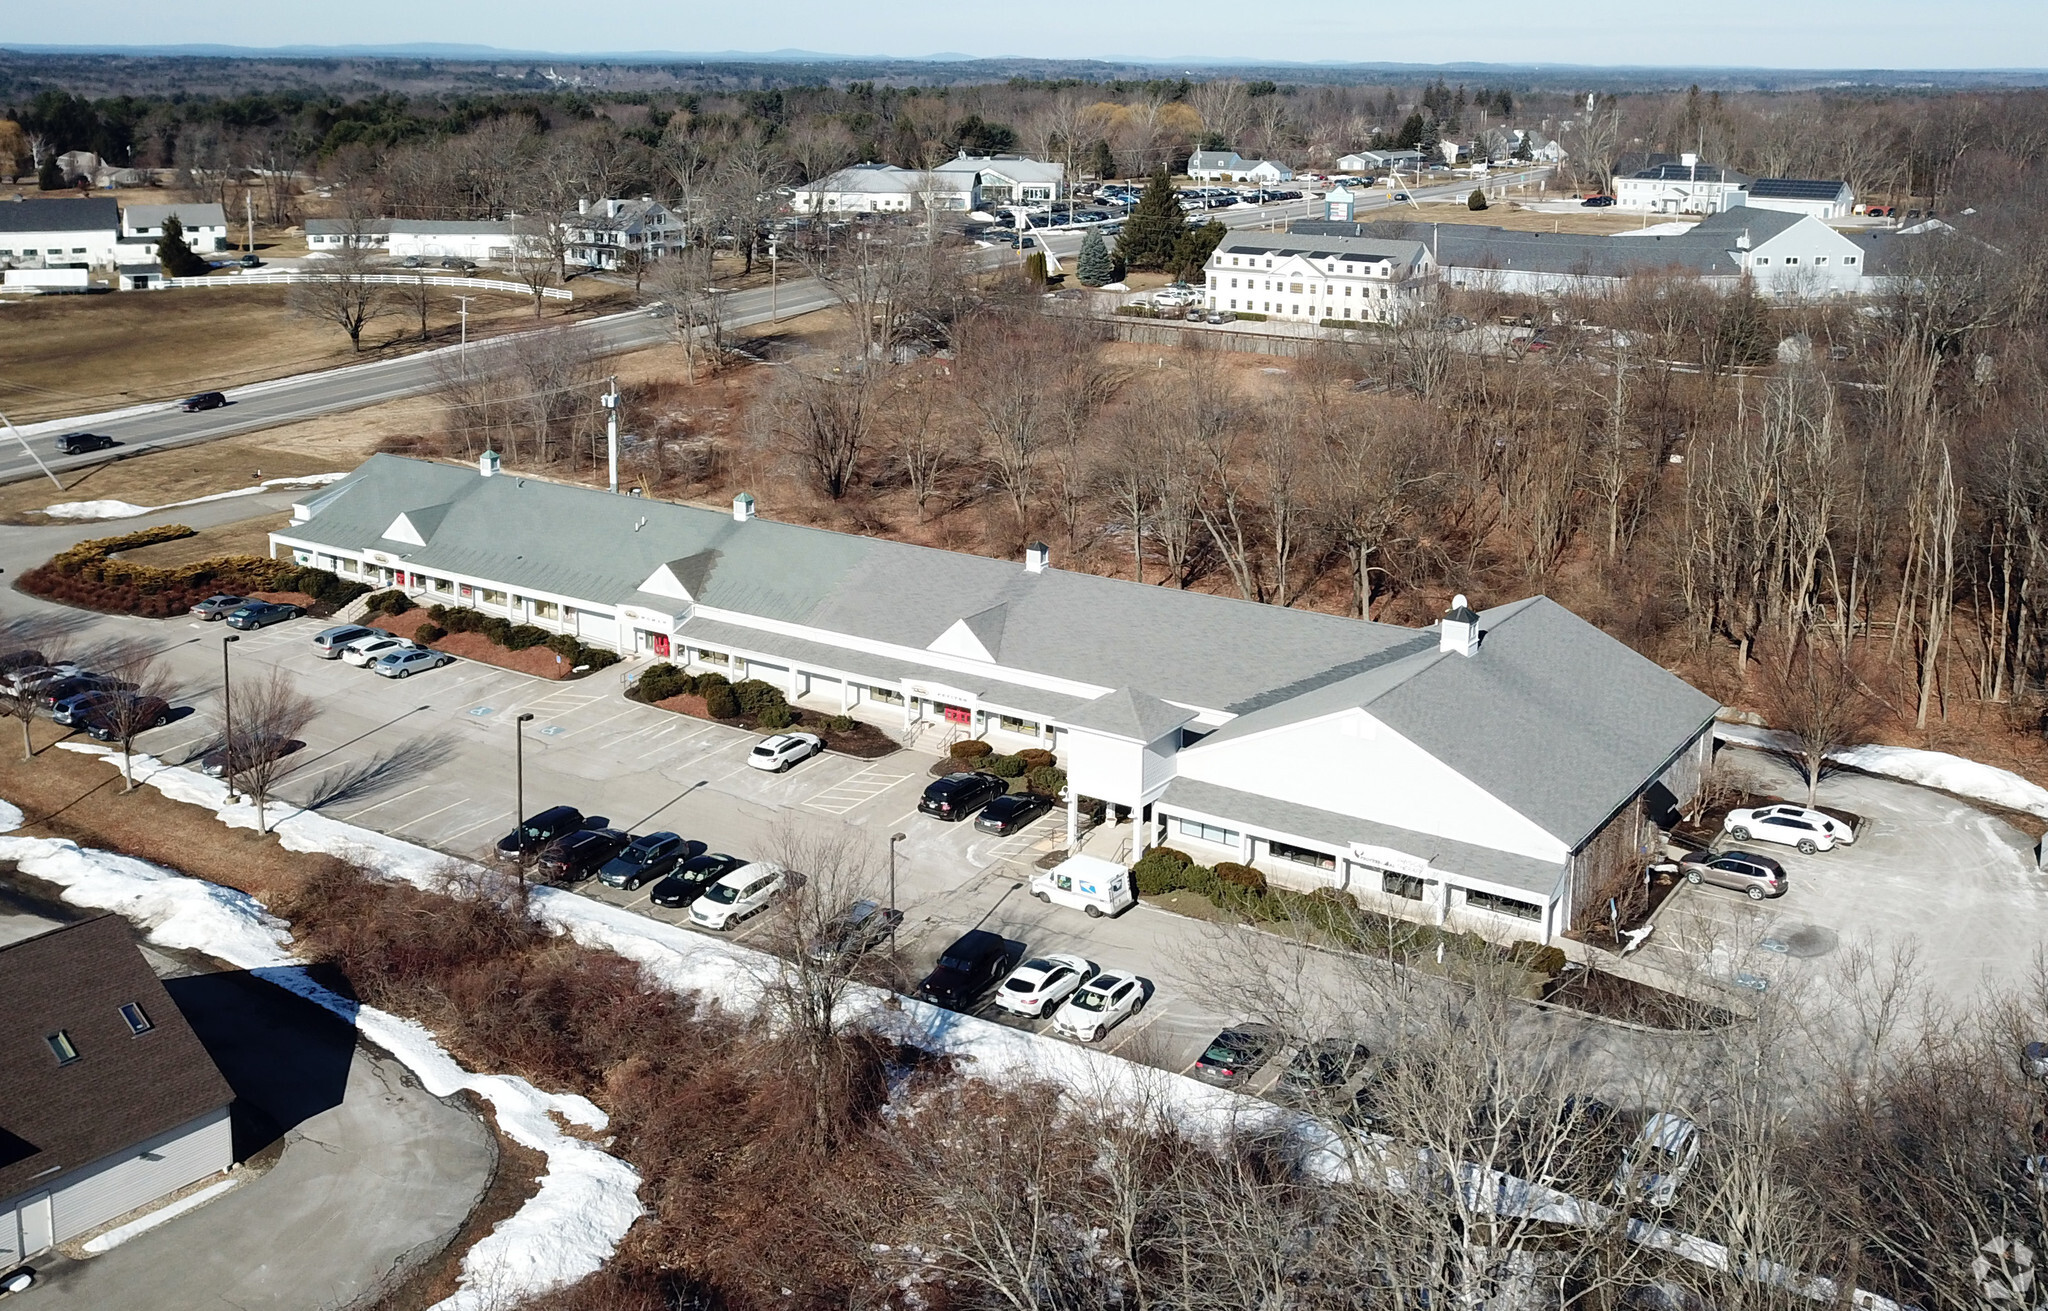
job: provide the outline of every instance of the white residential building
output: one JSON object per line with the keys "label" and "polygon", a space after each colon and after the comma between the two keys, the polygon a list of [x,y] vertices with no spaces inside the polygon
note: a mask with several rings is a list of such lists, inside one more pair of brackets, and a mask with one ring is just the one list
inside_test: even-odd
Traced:
{"label": "white residential building", "polygon": [[1068,773],[1068,843],[1074,843],[1084,795],[1129,813],[1133,856],[1164,840],[1204,860],[1252,863],[1282,887],[1341,889],[1377,909],[1502,940],[1543,939],[1605,918],[1607,898],[1634,887],[1673,810],[1697,793],[1716,703],[1543,597],[1475,611],[1459,600],[1437,627],[1419,630],[1059,570],[1038,543],[1018,563],[759,519],[744,495],[729,513],[500,474],[491,455],[476,469],[377,455],[343,481],[305,496],[271,546],[311,565],[707,671],[773,682],[794,705],[860,717],[913,740],[959,728],[1008,749],[1052,747]]}
{"label": "white residential building", "polygon": [[1210,182],[1274,184],[1293,180],[1294,175],[1291,169],[1277,161],[1244,158],[1235,151],[1195,151],[1190,158],[1186,173],[1191,180]]}
{"label": "white residential building", "polygon": [[130,205],[122,209],[121,234],[124,239],[145,241],[153,248],[155,241],[162,236],[164,221],[172,216],[178,219],[183,231],[183,238],[190,249],[201,254],[228,250],[231,246],[229,223],[222,206],[216,203],[198,204]]}
{"label": "white residential building", "polygon": [[1335,235],[1309,236],[1295,231],[1280,234],[1235,232],[1226,236],[1206,266],[1204,304],[1211,311],[1259,314],[1275,319],[1314,322],[1351,320],[1382,323],[1400,321],[1434,282],[1435,262],[1424,242]]}
{"label": "white residential building", "polygon": [[577,212],[565,216],[562,224],[566,240],[566,262],[583,268],[616,270],[626,257],[652,262],[684,247],[686,233],[683,225],[668,207],[648,196],[633,200],[609,199],[579,201]]}
{"label": "white residential building", "polygon": [[908,212],[918,207],[922,194],[933,185],[929,174],[884,163],[863,163],[846,168],[795,188],[791,198],[792,209],[798,214]]}
{"label": "white residential building", "polygon": [[1677,161],[1655,163],[1630,175],[1614,179],[1616,207],[1666,214],[1713,214],[1744,203],[1744,188],[1753,180],[1747,175],[1715,165],[1701,163],[1696,154],[1686,153]]}
{"label": "white residential building", "polygon": [[1746,187],[1746,206],[1756,209],[1772,209],[1807,215],[1825,221],[1851,217],[1855,211],[1854,191],[1846,182],[1837,180],[1779,178],[1759,178]]}
{"label": "white residential building", "polygon": [[0,202],[0,267],[30,270],[57,269],[111,269],[116,265],[119,236],[118,206],[112,198],[39,198]]}
{"label": "white residential building", "polygon": [[502,262],[513,258],[521,242],[533,240],[526,222],[512,216],[504,220],[478,221],[394,219],[354,220],[310,219],[304,224],[311,256],[330,256],[349,246],[373,249],[398,260],[409,258],[424,260],[455,258],[478,262]]}

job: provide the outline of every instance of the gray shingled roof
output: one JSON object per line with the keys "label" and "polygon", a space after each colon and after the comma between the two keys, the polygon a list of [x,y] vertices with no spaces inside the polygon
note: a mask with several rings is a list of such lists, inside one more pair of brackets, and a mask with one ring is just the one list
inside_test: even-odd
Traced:
{"label": "gray shingled roof", "polygon": [[[279,531],[282,538],[351,550],[376,549],[404,557],[409,567],[465,573],[548,594],[606,604],[633,603],[640,586],[660,565],[702,554],[702,585],[692,595],[706,606],[904,646],[925,648],[960,619],[1004,608],[999,642],[1002,664],[1105,688],[1129,687],[1188,705],[1224,709],[1415,637],[1407,628],[1061,570],[1033,574],[1018,563],[759,519],[736,523],[728,512],[609,494],[505,473],[488,479],[469,468],[378,455],[344,480],[300,502],[312,520]],[[383,538],[383,533],[401,513],[447,506],[423,548]]]}
{"label": "gray shingled roof", "polygon": [[[232,1102],[233,1092],[137,948],[126,921],[107,914],[0,948],[0,1199],[103,1159]],[[60,1030],[69,1036],[79,1058],[60,1065],[46,1038]],[[118,1007],[138,1003],[151,1026],[143,1034],[133,1034]]]}
{"label": "gray shingled roof", "polygon": [[118,206],[112,198],[39,199],[0,203],[0,233],[29,233],[71,231],[117,231],[119,224]]}
{"label": "gray shingled roof", "polygon": [[1257,794],[1183,777],[1170,781],[1158,803],[1345,850],[1353,842],[1384,847],[1429,860],[1434,869],[1525,892],[1546,899],[1556,892],[1567,871],[1566,866]]}
{"label": "gray shingled roof", "polygon": [[124,214],[129,227],[152,228],[160,226],[164,219],[175,215],[185,228],[216,226],[226,226],[227,220],[224,209],[220,204],[211,202],[184,204],[142,204],[126,206]]}
{"label": "gray shingled roof", "polygon": [[1663,770],[1677,747],[1690,741],[1711,722],[1719,704],[1547,598],[1537,597],[1481,612],[1481,649],[1473,656],[1439,652],[1435,630],[1426,630],[1379,661],[1252,709],[1201,740],[1189,752],[1355,707],[1364,709],[1574,850],[1597,831],[1621,801]]}
{"label": "gray shingled roof", "polygon": [[1084,705],[1079,709],[1062,717],[1064,722],[1072,726],[1142,743],[1151,743],[1193,721],[1197,717],[1191,712],[1130,688],[1120,688]]}

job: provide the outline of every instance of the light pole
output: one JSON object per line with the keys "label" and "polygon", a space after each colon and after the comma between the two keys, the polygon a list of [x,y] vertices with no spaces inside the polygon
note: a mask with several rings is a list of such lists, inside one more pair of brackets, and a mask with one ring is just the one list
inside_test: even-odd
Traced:
{"label": "light pole", "polygon": [[536,717],[530,712],[523,712],[515,717],[515,811],[514,820],[515,846],[521,883],[525,883],[527,862],[526,836],[524,832],[523,771],[523,724]]}
{"label": "light pole", "polygon": [[[896,844],[908,836],[902,832],[891,834],[889,841],[889,908],[893,911],[898,911],[896,892]],[[890,939],[893,947],[896,931],[895,926],[896,920],[892,920],[890,926]]]}
{"label": "light pole", "polygon": [[229,646],[239,640],[239,635],[229,634],[222,637],[224,728],[224,756],[223,775],[227,781],[227,801],[232,803],[238,800],[235,784],[236,761],[232,722],[231,683],[229,673]]}

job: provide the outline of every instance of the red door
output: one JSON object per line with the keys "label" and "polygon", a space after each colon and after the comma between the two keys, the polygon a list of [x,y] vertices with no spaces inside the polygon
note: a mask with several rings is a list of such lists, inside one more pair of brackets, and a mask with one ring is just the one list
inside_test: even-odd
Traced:
{"label": "red door", "polygon": [[671,654],[671,640],[669,635],[656,633],[653,637],[654,650],[658,656],[667,657]]}

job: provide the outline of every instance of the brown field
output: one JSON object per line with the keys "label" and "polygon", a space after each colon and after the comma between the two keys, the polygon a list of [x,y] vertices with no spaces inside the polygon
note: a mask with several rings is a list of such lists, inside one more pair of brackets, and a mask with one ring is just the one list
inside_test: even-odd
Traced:
{"label": "brown field", "polygon": [[1519,231],[1608,234],[1642,228],[1650,224],[1673,221],[1674,217],[1603,209],[1580,210],[1568,213],[1548,213],[1524,209],[1512,202],[1494,202],[1486,211],[1471,211],[1464,202],[1427,202],[1415,207],[1402,206],[1374,213],[1375,218],[1407,217],[1410,221],[1481,225]]}
{"label": "brown field", "polygon": [[156,567],[171,568],[217,557],[235,555],[266,557],[270,555],[268,533],[286,524],[290,515],[282,513],[267,513],[254,517],[203,529],[195,536],[153,545],[121,554],[123,559]]}
{"label": "brown field", "polygon": [[[417,320],[397,316],[372,322],[357,354],[337,327],[292,313],[284,287],[221,287],[155,293],[38,297],[0,302],[0,406],[17,423],[174,398],[199,390],[224,389],[296,373],[382,358],[457,339],[459,306],[451,288],[431,314],[429,341],[419,341]],[[472,337],[520,329],[535,322],[530,299],[488,292],[472,300],[469,326]],[[619,289],[585,282],[595,296],[565,305],[550,302],[541,319],[551,323],[611,301]]]}

